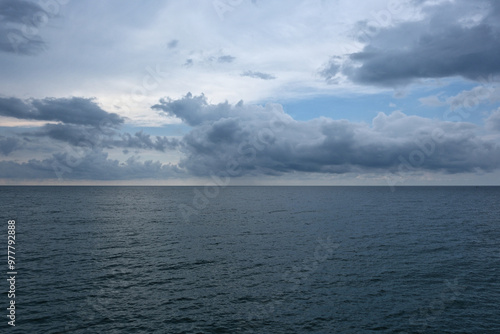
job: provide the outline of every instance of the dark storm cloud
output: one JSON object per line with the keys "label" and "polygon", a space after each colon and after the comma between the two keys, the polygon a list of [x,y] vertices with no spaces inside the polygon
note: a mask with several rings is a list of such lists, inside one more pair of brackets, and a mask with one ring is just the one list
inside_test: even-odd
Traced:
{"label": "dark storm cloud", "polygon": [[216,105],[208,104],[204,96],[188,96],[178,100],[165,99],[153,107],[180,118],[194,128],[183,139],[180,150],[186,155],[179,165],[196,175],[208,175],[231,170],[234,175],[279,174],[298,171],[305,172],[338,173],[369,171],[397,171],[404,159],[414,168],[452,173],[473,171],[477,168],[487,171],[495,170],[500,164],[500,147],[494,143],[484,140],[476,135],[476,126],[469,123],[452,123],[411,116],[398,112],[388,115],[381,113],[374,119],[371,125],[321,118],[308,121],[297,121],[284,113],[280,105],[247,106],[240,102],[234,106],[224,103]]}
{"label": "dark storm cloud", "polygon": [[393,86],[404,85],[420,78],[437,78],[459,76],[474,80],[483,80],[493,74],[500,73],[500,17],[500,2],[493,0],[466,1],[460,0],[453,2],[445,2],[438,5],[422,2],[423,20],[405,22],[384,27],[362,22],[359,26],[360,38],[365,44],[364,50],[349,55],[349,61],[343,63],[342,68],[334,58],[321,73],[327,80],[340,71],[354,82],[372,85]]}
{"label": "dark storm cloud", "polygon": [[241,76],[245,76],[248,77],[261,79],[266,80],[271,80],[276,79],[276,77],[270,74],[254,71],[250,71],[250,70],[242,73]]}
{"label": "dark storm cloud", "polygon": [[23,100],[11,97],[9,98],[0,98],[0,116],[13,117],[19,119],[49,121],[59,121],[64,123],[84,125],[114,127],[121,125],[124,121],[123,118],[114,113],[109,113],[100,108],[92,98],[82,98],[78,97],[66,98],[51,98]]}
{"label": "dark storm cloud", "polygon": [[29,55],[34,55],[39,53],[45,49],[46,45],[38,33],[38,28],[45,23],[49,15],[38,3],[21,0],[0,0],[0,51],[12,53],[17,53]]}
{"label": "dark storm cloud", "polygon": [[101,180],[121,180],[151,178],[162,178],[164,179],[180,175],[183,172],[175,166],[158,162],[150,161],[141,162],[133,157],[129,158],[126,162],[122,163],[117,160],[108,159],[107,153],[97,150],[87,150],[79,152],[64,152],[55,154],[51,157],[43,160],[39,160],[33,159],[25,163],[18,163],[10,161],[0,161],[0,175],[2,178],[19,179],[52,179]]}

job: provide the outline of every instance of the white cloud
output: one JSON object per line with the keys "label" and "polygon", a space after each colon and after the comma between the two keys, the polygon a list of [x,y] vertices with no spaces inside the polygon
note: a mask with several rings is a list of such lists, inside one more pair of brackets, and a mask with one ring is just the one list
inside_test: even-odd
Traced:
{"label": "white cloud", "polygon": [[435,107],[443,106],[446,105],[446,102],[441,100],[439,97],[439,95],[431,95],[433,96],[429,96],[421,98],[419,100],[421,103],[423,105]]}
{"label": "white cloud", "polygon": [[[353,85],[327,86],[317,74],[317,69],[326,62],[331,54],[345,54],[344,44],[351,43],[349,33],[354,23],[387,6],[386,1],[372,1],[365,6],[355,6],[349,2],[302,1],[278,2],[229,2],[232,7],[220,19],[212,0],[204,1],[178,1],[154,3],[137,3],[110,1],[89,6],[80,2],[70,2],[61,9],[60,17],[53,19],[42,36],[49,47],[35,59],[0,53],[0,61],[4,64],[0,74],[13,80],[0,82],[0,91],[6,95],[28,98],[83,96],[96,96],[109,111],[115,104],[122,108],[122,115],[139,124],[157,123],[159,119],[153,114],[147,114],[148,105],[164,96],[182,97],[186,92],[205,93],[215,101],[264,101],[276,96],[287,98],[335,92],[342,94],[348,92],[377,91],[372,88],[357,88]],[[241,76],[246,70],[272,74],[277,79],[257,82],[252,82]],[[149,69],[160,68],[161,78],[156,86],[154,79],[148,79]],[[190,67],[182,66],[190,59],[194,64]],[[225,62],[218,59],[232,59]]]}
{"label": "white cloud", "polygon": [[487,103],[492,103],[500,100],[500,87],[495,85],[489,84],[484,85],[478,86],[470,90],[465,90],[458,94],[447,99],[445,103],[449,104],[452,110],[461,109],[463,108],[466,109],[474,108],[480,104]]}
{"label": "white cloud", "polygon": [[419,98],[420,103],[425,106],[440,107],[447,106],[452,111],[462,109],[464,110],[473,109],[482,104],[491,104],[500,101],[500,87],[494,81],[490,79],[491,80],[469,90],[464,90],[453,96],[446,97],[443,92],[436,95],[426,96],[428,97]]}

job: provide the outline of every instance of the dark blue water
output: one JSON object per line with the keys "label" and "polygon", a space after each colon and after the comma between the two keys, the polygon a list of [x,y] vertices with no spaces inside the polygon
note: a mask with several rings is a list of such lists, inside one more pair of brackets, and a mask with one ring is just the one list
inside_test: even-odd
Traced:
{"label": "dark blue water", "polygon": [[[7,325],[7,292],[1,293],[2,317],[0,333],[27,333],[500,333],[500,187],[399,187],[392,193],[388,187],[228,187],[203,194],[204,188],[180,187],[0,187],[0,203],[5,249],[7,245],[7,219],[16,219],[17,237],[16,328]],[[0,267],[5,278],[7,270],[6,257]],[[2,291],[7,291],[8,283],[3,279]]]}

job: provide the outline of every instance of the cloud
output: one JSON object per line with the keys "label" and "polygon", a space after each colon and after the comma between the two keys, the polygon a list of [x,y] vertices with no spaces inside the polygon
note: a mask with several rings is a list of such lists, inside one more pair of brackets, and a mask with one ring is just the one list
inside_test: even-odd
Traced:
{"label": "cloud", "polygon": [[490,116],[485,120],[485,124],[486,128],[492,131],[495,131],[500,132],[500,109],[495,110],[497,111],[492,112]]}
{"label": "cloud", "polygon": [[162,112],[169,116],[175,116],[192,126],[196,126],[207,121],[213,121],[219,119],[231,111],[231,107],[227,102],[216,105],[208,105],[205,95],[193,96],[190,92],[184,97],[177,100],[173,100],[169,98],[164,98],[160,99],[159,104],[153,105],[151,108]]}
{"label": "cloud", "polygon": [[419,99],[422,105],[436,107],[445,106],[449,106],[450,110],[465,109],[471,109],[476,107],[481,104],[488,103],[493,103],[500,100],[500,87],[493,85],[489,82],[484,85],[477,86],[469,90],[465,90],[453,96],[448,97],[442,96],[442,93],[425,97]]}
{"label": "cloud", "polygon": [[269,104],[265,106],[245,105],[241,102],[233,106],[226,103],[210,105],[204,96],[193,96],[189,94],[180,100],[163,99],[154,109],[162,110],[169,115],[178,117],[194,128],[183,138],[180,150],[184,155],[179,165],[195,175],[204,176],[230,171],[235,175],[277,175],[294,172],[338,173],[370,171],[382,172],[397,171],[401,164],[401,159],[411,160],[416,169],[437,171],[449,173],[472,172],[477,168],[488,171],[498,168],[500,160],[500,148],[496,143],[483,139],[476,134],[477,126],[469,123],[446,122],[414,116],[409,116],[397,111],[389,115],[380,112],[371,124],[355,123],[345,120],[335,120],[324,117],[307,121],[296,121],[283,112],[281,105]]}
{"label": "cloud", "polygon": [[51,15],[44,10],[40,5],[34,2],[19,0],[14,1],[10,0],[0,0],[0,51],[11,53],[16,53],[28,55],[35,55],[40,53],[46,48],[46,44],[41,38],[38,33],[39,29]]}
{"label": "cloud", "polygon": [[109,144],[115,147],[132,148],[138,149],[155,150],[163,152],[167,150],[172,150],[176,149],[179,145],[179,139],[157,136],[152,137],[150,134],[145,134],[142,130],[132,135],[128,133],[124,133],[120,135],[121,140],[110,141]]}
{"label": "cloud", "polygon": [[220,63],[229,63],[233,62],[236,58],[232,56],[228,55],[223,55],[225,56],[221,56],[217,58],[217,61]]}
{"label": "cloud", "polygon": [[6,156],[17,149],[18,149],[22,146],[22,142],[19,138],[13,137],[9,137],[1,136],[0,134],[0,153],[1,153]]}
{"label": "cloud", "polygon": [[422,13],[423,19],[416,21],[408,21],[387,26],[374,27],[365,22],[360,22],[359,31],[364,33],[363,40],[366,46],[359,52],[350,54],[348,59],[340,67],[332,58],[331,66],[321,73],[327,81],[339,71],[353,81],[362,84],[391,87],[405,85],[422,78],[438,78],[458,76],[474,80],[482,80],[492,74],[500,73],[500,24],[500,4],[493,0],[481,0],[473,2],[458,0],[453,2],[444,2],[433,5],[423,1]]}
{"label": "cloud", "polygon": [[43,159],[32,159],[27,162],[0,161],[0,177],[16,179],[53,179],[57,178],[87,180],[112,180],[154,178],[168,178],[174,175],[179,176],[183,172],[176,166],[151,160],[143,161],[134,156],[124,162],[108,159],[108,154],[104,150],[116,148],[160,151],[175,150],[180,144],[178,139],[159,136],[152,136],[142,131],[137,132],[133,135],[119,131],[124,119],[116,114],[109,113],[100,108],[93,99],[75,98],[54,98],[22,100],[15,98],[0,98],[0,115],[22,119],[56,121],[56,124],[49,123],[21,134],[25,138],[0,136],[0,153],[5,156],[16,150],[23,149],[24,153],[40,152],[53,153],[50,157]]}
{"label": "cloud", "polygon": [[51,139],[66,143],[76,147],[82,147],[96,149],[109,148],[107,149],[115,148],[153,150],[164,152],[168,150],[175,150],[179,145],[179,139],[157,136],[152,136],[141,131],[137,132],[133,135],[128,133],[120,133],[115,129],[96,127],[85,125],[63,124],[60,123],[56,124],[47,124],[35,131],[22,133],[26,137],[47,137]]}
{"label": "cloud", "polygon": [[102,145],[103,136],[114,135],[116,132],[104,132],[98,127],[84,125],[66,124],[57,123],[59,124],[47,124],[40,128],[40,129],[33,132],[26,132],[22,135],[36,137],[46,137],[60,141],[65,142],[74,146],[85,147],[94,147]]}
{"label": "cloud", "polygon": [[445,104],[447,103],[438,98],[440,97],[437,95],[431,95],[433,96],[422,97],[424,98],[419,98],[419,102],[423,105],[427,106],[436,107],[447,105]]}
{"label": "cloud", "polygon": [[105,150],[114,148],[164,151],[177,149],[180,140],[161,136],[152,136],[142,131],[137,132],[133,135],[119,131],[124,119],[116,114],[109,113],[100,108],[93,99],[77,98],[53,98],[24,100],[12,98],[0,98],[0,115],[31,120],[57,121],[57,124],[48,123],[40,127],[21,133],[24,139],[14,136],[8,137],[0,136],[0,153],[6,156],[15,150],[24,150],[20,156],[41,150],[46,153],[56,152],[51,157],[40,160],[33,159],[23,163],[4,161],[0,163],[0,178],[55,178],[64,173],[64,178],[77,179],[123,179],[153,177],[167,177],[170,172],[179,174],[180,168],[151,161],[142,162],[133,157],[124,163],[108,159]]}
{"label": "cloud", "polygon": [[337,56],[332,56],[334,57],[331,57],[328,63],[323,68],[319,70],[319,75],[323,77],[329,84],[337,83],[338,75],[341,71],[342,66],[341,61],[341,57]]}
{"label": "cloud", "polygon": [[245,76],[253,78],[257,78],[265,80],[271,80],[276,79],[276,77],[270,74],[254,71],[250,71],[250,70],[242,73],[241,76]]}
{"label": "cloud", "polygon": [[[67,123],[48,124],[36,130],[22,135],[28,138],[37,136],[68,144],[61,149],[61,145],[49,144],[58,152],[44,159],[33,159],[23,163],[5,161],[0,163],[0,175],[4,178],[54,178],[77,179],[113,180],[149,178],[168,178],[188,175],[206,177],[212,175],[249,176],[290,174],[298,172],[332,174],[355,173],[398,173],[403,167],[407,171],[429,171],[443,173],[458,173],[496,170],[500,165],[500,146],[490,138],[480,136],[481,130],[477,125],[465,122],[448,122],[415,116],[409,116],[397,110],[390,114],[380,113],[368,124],[322,117],[306,121],[299,121],[286,114],[280,104],[246,105],[241,101],[234,105],[227,102],[216,104],[209,103],[204,95],[194,96],[189,93],[180,99],[164,98],[151,107],[166,116],[178,118],[191,127],[190,131],[180,139],[149,135],[142,131],[133,134],[119,132],[119,128],[110,128],[108,132],[95,125]],[[181,155],[179,165],[163,164],[158,161],[142,161],[134,156],[123,162],[109,158],[105,150],[119,148],[126,153],[131,149],[165,151],[177,150]],[[0,150],[5,156],[24,143],[20,140],[0,136]],[[485,121],[487,128],[496,131],[500,129],[500,114],[497,110]],[[25,110],[25,104],[17,102],[21,110]],[[13,111],[16,103],[8,103]]]}
{"label": "cloud", "polygon": [[0,98],[0,115],[14,118],[30,120],[59,121],[64,123],[97,126],[115,127],[123,123],[125,119],[114,113],[108,113],[98,106],[94,99],[77,97],[67,98],[51,98],[23,100],[13,97],[8,98]]}
{"label": "cloud", "polygon": [[120,162],[117,160],[108,159],[108,154],[100,150],[85,150],[83,151],[64,152],[55,154],[51,157],[43,160],[32,159],[24,163],[19,163],[11,161],[0,161],[0,175],[2,178],[17,179],[49,179],[98,180],[128,180],[133,179],[156,178],[169,179],[169,178],[182,176],[183,172],[175,166],[170,164],[163,164],[158,161],[149,160],[144,162],[139,161],[134,157],[129,158],[126,162]]}
{"label": "cloud", "polygon": [[454,110],[462,108],[473,108],[480,104],[488,102],[492,103],[500,100],[500,87],[486,86],[477,86],[470,90],[463,91],[455,96],[448,98],[446,102],[449,104],[451,109]]}
{"label": "cloud", "polygon": [[171,40],[168,44],[167,42],[167,47],[170,49],[176,48],[178,45],[179,41],[175,39]]}

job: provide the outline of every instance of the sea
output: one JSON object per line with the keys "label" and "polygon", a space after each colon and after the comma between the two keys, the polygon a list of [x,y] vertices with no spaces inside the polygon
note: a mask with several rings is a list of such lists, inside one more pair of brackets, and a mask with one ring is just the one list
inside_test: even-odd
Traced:
{"label": "sea", "polygon": [[[236,186],[220,187],[2,186],[0,190],[0,201],[4,256],[0,262],[3,277],[0,290],[1,333],[351,333],[500,333],[500,187],[242,187]],[[15,220],[15,298],[9,298],[7,256],[8,220]],[[15,326],[9,323],[9,303],[15,300]]]}

